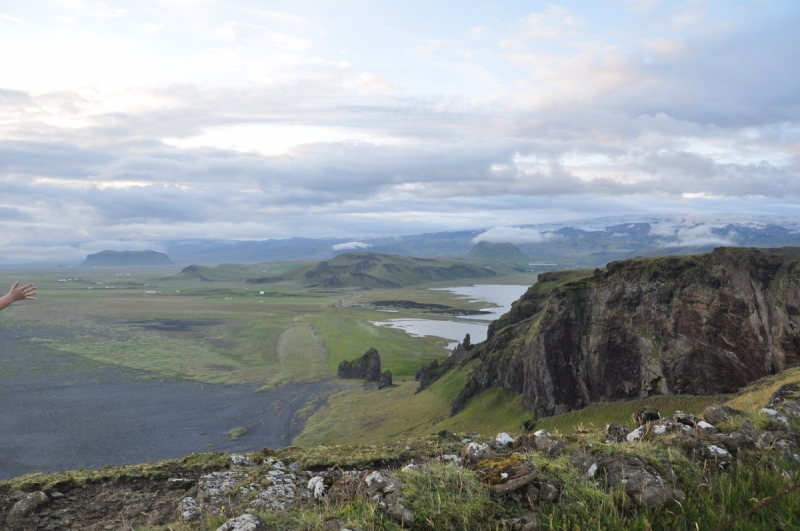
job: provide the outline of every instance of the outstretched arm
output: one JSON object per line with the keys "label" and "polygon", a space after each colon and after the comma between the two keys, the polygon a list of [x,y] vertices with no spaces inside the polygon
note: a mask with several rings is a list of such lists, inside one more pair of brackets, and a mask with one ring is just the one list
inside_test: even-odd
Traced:
{"label": "outstretched arm", "polygon": [[8,293],[4,296],[0,297],[0,311],[16,301],[23,300],[35,300],[36,288],[32,283],[21,287],[19,287],[19,282],[15,282]]}

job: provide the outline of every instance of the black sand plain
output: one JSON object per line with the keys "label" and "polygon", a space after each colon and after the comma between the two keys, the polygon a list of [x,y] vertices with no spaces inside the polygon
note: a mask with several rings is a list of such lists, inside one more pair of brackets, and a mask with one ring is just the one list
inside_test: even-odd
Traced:
{"label": "black sand plain", "polygon": [[[93,363],[77,356],[57,352],[26,340],[25,331],[0,329],[0,480],[34,472],[49,472],[81,468],[96,469],[106,465],[137,463],[184,456],[194,452],[217,451],[254,451],[266,446],[278,448],[288,445],[302,429],[302,420],[294,415],[310,401],[322,405],[332,386],[330,382],[291,384],[266,393],[256,393],[257,385],[219,385],[157,378],[152,375]],[[234,428],[245,428],[248,432],[236,442],[227,433]]]}

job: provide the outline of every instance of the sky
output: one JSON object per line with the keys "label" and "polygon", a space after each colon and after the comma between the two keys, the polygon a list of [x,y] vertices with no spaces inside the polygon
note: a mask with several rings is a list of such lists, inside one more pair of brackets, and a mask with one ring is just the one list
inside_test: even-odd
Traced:
{"label": "sky", "polygon": [[153,248],[158,241],[202,238],[252,240],[300,236],[355,238],[509,226],[615,215],[721,212],[800,216],[800,4],[795,0],[601,0],[548,3],[535,1],[201,0],[139,0],[132,2],[77,0],[0,1],[0,262],[82,259],[88,250]]}

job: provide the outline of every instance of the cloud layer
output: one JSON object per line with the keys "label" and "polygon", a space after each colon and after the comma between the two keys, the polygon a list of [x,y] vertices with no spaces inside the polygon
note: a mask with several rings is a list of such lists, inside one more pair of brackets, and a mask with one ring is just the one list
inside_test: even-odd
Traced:
{"label": "cloud layer", "polygon": [[[0,12],[0,45],[26,53],[0,55],[0,263],[12,258],[71,257],[92,242],[153,242],[185,238],[366,237],[495,226],[478,238],[527,243],[544,236],[507,226],[613,214],[716,210],[796,215],[800,193],[800,76],[791,68],[800,45],[800,8],[793,2],[683,3],[627,2],[598,14],[594,3],[495,7],[465,2],[456,18],[443,6],[413,2],[404,9],[345,1],[336,5],[299,1],[264,10],[258,2],[162,2],[146,0],[134,7],[88,2],[56,2],[48,9],[20,6]],[[717,235],[675,234],[676,241],[697,241]]]}

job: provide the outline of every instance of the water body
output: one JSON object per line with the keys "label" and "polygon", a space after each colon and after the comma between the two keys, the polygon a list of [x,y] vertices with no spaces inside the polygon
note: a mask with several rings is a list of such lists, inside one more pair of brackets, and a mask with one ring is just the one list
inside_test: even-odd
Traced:
{"label": "water body", "polygon": [[486,340],[489,325],[479,321],[493,321],[510,310],[511,304],[522,296],[530,286],[516,285],[498,285],[484,284],[463,287],[431,288],[435,290],[449,291],[472,301],[485,301],[498,306],[481,309],[489,313],[443,320],[403,318],[372,322],[378,326],[386,326],[403,330],[410,335],[417,337],[428,336],[435,336],[451,340],[446,349],[451,350],[469,333],[472,344]]}
{"label": "water body", "polygon": [[[310,400],[323,401],[331,384],[324,382],[289,385],[267,393],[256,393],[252,385],[218,385],[150,378],[146,380],[141,372],[92,364],[77,356],[55,352],[30,342],[7,329],[0,330],[0,480],[32,472],[48,472],[81,468],[96,469],[107,464],[118,465],[181,457],[193,452],[218,451],[254,451],[266,446],[277,448],[285,446],[302,430],[302,424],[294,419],[294,414]],[[243,427],[249,431],[239,441],[231,441],[227,431]]]}

